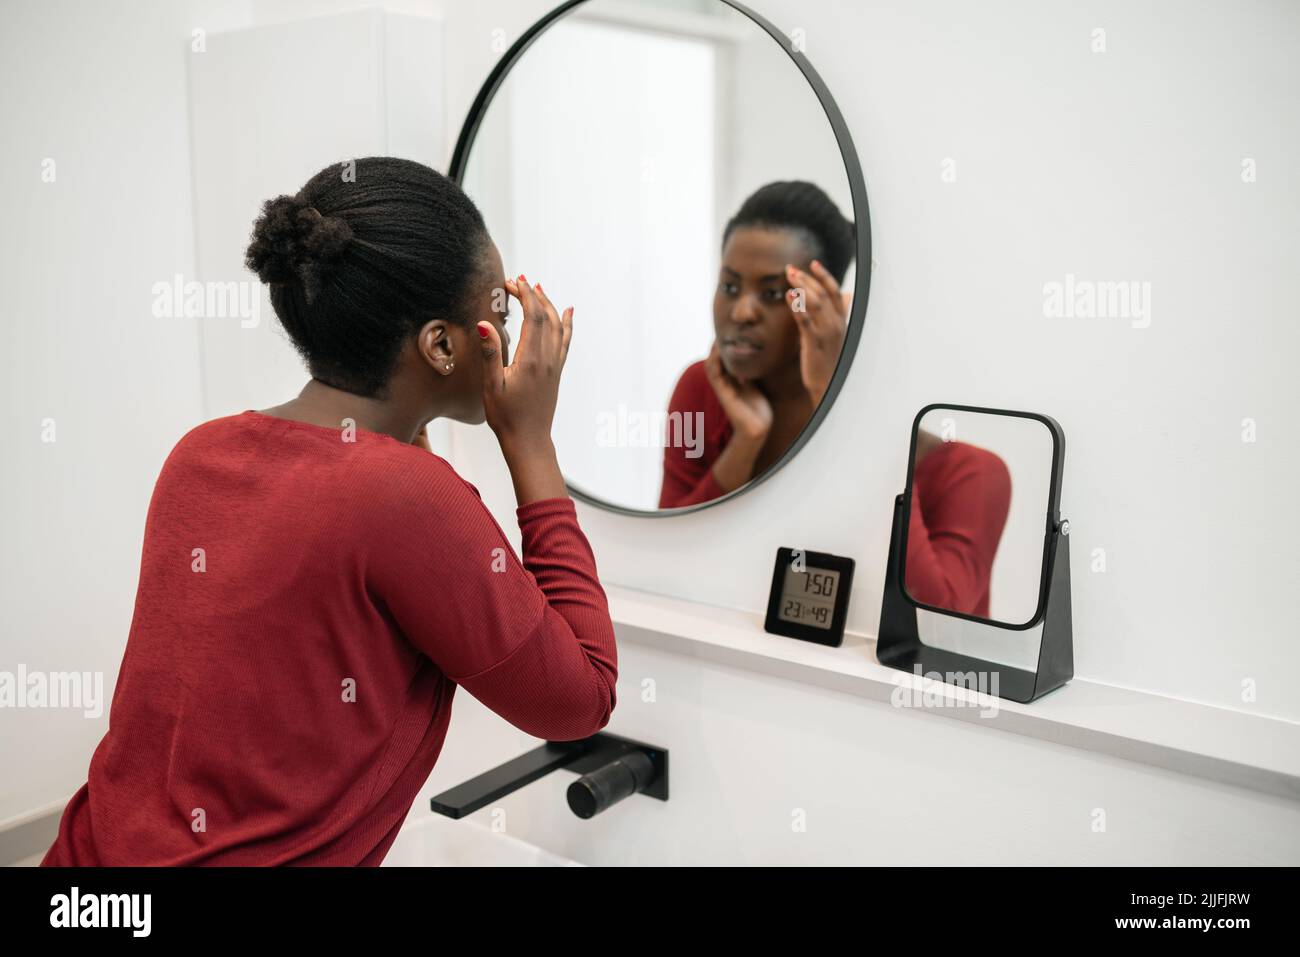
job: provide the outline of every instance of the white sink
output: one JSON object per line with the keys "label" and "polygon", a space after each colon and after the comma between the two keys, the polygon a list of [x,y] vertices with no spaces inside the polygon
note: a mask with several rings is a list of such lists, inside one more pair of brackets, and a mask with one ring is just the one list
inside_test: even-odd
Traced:
{"label": "white sink", "polygon": [[544,850],[522,840],[467,819],[455,820],[429,811],[422,819],[413,813],[402,826],[382,866],[432,867],[449,866],[528,867],[585,866],[577,862]]}

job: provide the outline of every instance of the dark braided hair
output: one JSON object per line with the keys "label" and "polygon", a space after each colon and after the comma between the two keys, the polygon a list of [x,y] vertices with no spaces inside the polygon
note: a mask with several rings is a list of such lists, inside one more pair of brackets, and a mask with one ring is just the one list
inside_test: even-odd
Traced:
{"label": "dark braided hair", "polygon": [[316,380],[362,396],[382,396],[405,342],[428,320],[440,317],[463,325],[471,321],[465,300],[484,276],[490,240],[481,213],[455,182],[420,163],[395,158],[371,157],[325,167],[293,196],[281,195],[266,202],[253,228],[245,263],[268,286],[274,311]]}
{"label": "dark braided hair", "polygon": [[723,246],[735,228],[747,227],[787,229],[801,233],[811,252],[811,258],[818,259],[839,282],[843,282],[849,266],[854,260],[856,241],[854,224],[842,215],[837,206],[821,188],[812,183],[803,181],[778,181],[764,185],[745,200],[740,209],[727,224],[723,234]]}

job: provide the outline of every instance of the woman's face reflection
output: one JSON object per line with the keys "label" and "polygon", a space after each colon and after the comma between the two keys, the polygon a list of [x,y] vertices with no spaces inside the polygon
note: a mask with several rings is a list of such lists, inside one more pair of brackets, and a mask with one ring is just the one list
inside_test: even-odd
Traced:
{"label": "woman's face reflection", "polygon": [[798,366],[800,343],[799,331],[786,294],[791,287],[786,275],[786,265],[792,263],[804,270],[810,267],[811,256],[806,245],[795,231],[783,228],[738,227],[729,235],[723,249],[718,282],[713,303],[714,328],[723,365],[729,374],[743,381],[764,381]]}
{"label": "woman's face reflection", "polygon": [[[687,456],[679,442],[665,441],[659,507],[685,507],[718,498],[754,479],[777,463],[808,424],[828,389],[846,337],[849,300],[839,289],[853,256],[853,227],[817,185],[800,181],[773,181],[750,196],[725,230],[713,309],[714,340],[707,356],[688,366],[679,378],[669,402],[668,421],[700,421],[701,446]],[[836,264],[834,273],[822,261],[824,257]]]}

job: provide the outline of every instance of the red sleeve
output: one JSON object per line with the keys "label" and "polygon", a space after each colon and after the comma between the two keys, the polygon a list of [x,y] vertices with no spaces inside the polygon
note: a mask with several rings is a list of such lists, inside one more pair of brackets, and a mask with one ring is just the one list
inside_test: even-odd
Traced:
{"label": "red sleeve", "polygon": [[1002,460],[990,451],[959,443],[950,443],[937,449],[916,468],[909,523],[906,577],[907,590],[918,602],[959,612],[988,616],[987,601],[992,565],[1008,515],[1011,487],[1010,474]]}
{"label": "red sleeve", "polygon": [[[680,420],[692,415],[692,423],[701,423],[699,454],[691,454],[697,450],[683,443],[665,442],[663,476],[659,508],[683,507],[712,500],[726,494],[713,476],[712,467],[719,450],[715,437],[721,424],[717,419],[722,413],[705,373],[703,360],[693,364],[684,371],[672,393],[668,410],[670,435],[675,413]],[[686,429],[695,429],[693,424]]]}
{"label": "red sleeve", "polygon": [[420,469],[406,481],[409,497],[371,549],[372,584],[409,641],[477,699],[527,734],[554,740],[576,740],[596,733],[608,723],[616,703],[617,655],[613,628],[590,546],[578,524],[574,503],[568,498],[545,499],[516,509],[522,536],[522,563],[475,490],[436,456],[428,456],[446,475],[429,475]]}

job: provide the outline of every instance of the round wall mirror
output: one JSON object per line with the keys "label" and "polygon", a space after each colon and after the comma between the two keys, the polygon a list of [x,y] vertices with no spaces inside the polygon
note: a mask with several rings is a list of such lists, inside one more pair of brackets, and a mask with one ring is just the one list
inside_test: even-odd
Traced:
{"label": "round wall mirror", "polygon": [[713,0],[588,0],[560,5],[508,49],[480,92],[457,142],[451,174],[479,205],[510,273],[541,281],[558,306],[574,305],[574,336],[561,386],[552,436],[572,495],[594,505],[634,516],[677,514],[726,501],[771,476],[809,440],[835,398],[851,364],[866,312],[871,259],[867,198],[861,170],[840,111],[803,53],[800,34],[789,36],[739,4]]}

